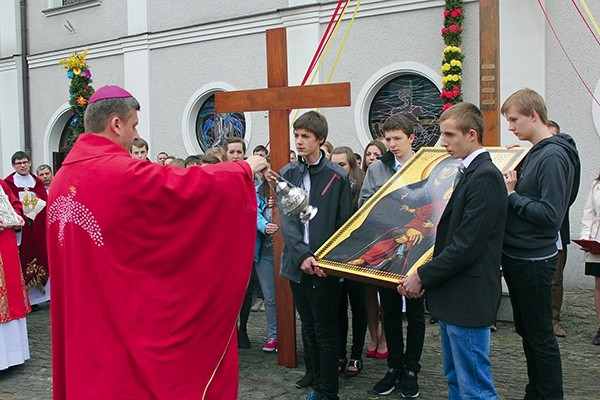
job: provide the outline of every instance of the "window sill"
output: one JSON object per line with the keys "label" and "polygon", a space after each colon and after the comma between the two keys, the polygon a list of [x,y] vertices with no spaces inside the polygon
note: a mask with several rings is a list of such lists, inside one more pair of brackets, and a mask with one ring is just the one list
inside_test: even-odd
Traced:
{"label": "window sill", "polygon": [[88,0],[82,2],[64,6],[53,7],[41,11],[47,17],[63,14],[88,8],[101,5],[102,0]]}

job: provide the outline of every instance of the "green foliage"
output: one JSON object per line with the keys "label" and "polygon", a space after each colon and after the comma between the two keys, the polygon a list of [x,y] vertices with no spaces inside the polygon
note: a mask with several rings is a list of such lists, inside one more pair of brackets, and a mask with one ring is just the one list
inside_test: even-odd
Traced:
{"label": "green foliage", "polygon": [[94,91],[92,85],[91,72],[86,61],[87,49],[83,53],[72,53],[67,59],[60,60],[59,62],[67,71],[67,76],[70,80],[69,93],[70,97],[69,102],[72,116],[70,123],[72,132],[69,141],[69,145],[73,145],[79,135],[84,132],[84,115],[88,102]]}

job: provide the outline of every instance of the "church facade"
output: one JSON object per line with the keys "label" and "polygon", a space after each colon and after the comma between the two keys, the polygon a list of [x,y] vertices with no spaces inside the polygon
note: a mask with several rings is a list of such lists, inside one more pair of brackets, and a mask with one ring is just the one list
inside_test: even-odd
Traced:
{"label": "church facade", "polygon": [[[34,1],[2,0],[0,19],[0,160],[4,176],[11,172],[10,157],[16,150],[29,149],[35,165],[52,162],[64,146],[70,120],[68,78],[58,61],[77,51],[89,50],[88,60],[95,89],[106,84],[122,84],[141,102],[139,132],[150,144],[150,155],[153,159],[160,150],[178,156],[201,153],[220,139],[210,135],[212,100],[215,92],[267,87],[265,30],[287,27],[288,84],[299,85],[338,2],[306,0],[207,1],[129,0],[46,0]],[[441,63],[444,46],[440,32],[443,19],[444,0],[363,0],[353,18],[358,2],[351,1],[312,83],[351,82],[351,107],[321,109],[330,124],[330,141],[334,146],[347,145],[359,154],[377,132],[378,122],[392,111],[412,112],[420,120],[422,131],[435,137],[435,120],[441,110]],[[527,86],[541,93],[547,101],[549,116],[577,141],[582,161],[582,185],[576,204],[571,208],[572,234],[578,236],[580,214],[592,181],[600,172],[596,151],[600,148],[600,69],[600,52],[593,32],[569,2],[506,0],[500,1],[500,39],[499,88],[500,103],[516,90]],[[480,81],[479,40],[480,35],[479,0],[464,0],[463,56],[463,99],[479,104]],[[250,148],[268,142],[268,114],[264,112],[237,113],[232,121],[222,121],[244,137]],[[591,286],[593,281],[583,276],[583,256],[574,248],[570,253],[566,285]],[[500,145],[518,143],[501,117]],[[590,15],[600,17],[600,3],[588,2]],[[561,48],[561,44],[571,58],[572,66]],[[556,35],[545,18],[544,9]]]}

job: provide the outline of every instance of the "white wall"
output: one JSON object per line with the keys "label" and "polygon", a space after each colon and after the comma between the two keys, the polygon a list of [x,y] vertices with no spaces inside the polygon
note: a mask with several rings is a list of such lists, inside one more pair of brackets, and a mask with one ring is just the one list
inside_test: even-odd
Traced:
{"label": "white wall", "polygon": [[0,63],[0,145],[2,160],[2,169],[0,172],[2,178],[14,171],[11,164],[11,157],[14,152],[24,149],[23,128],[22,95],[20,57],[15,57]]}
{"label": "white wall", "polygon": [[[568,61],[549,28],[546,31],[546,72],[545,91],[550,118],[558,122],[562,130],[572,135],[577,144],[582,164],[582,173],[581,186],[578,197],[570,212],[572,237],[579,237],[582,212],[592,181],[600,172],[598,153],[600,142],[598,127],[594,126],[592,115],[592,98]],[[546,1],[547,12],[558,35],[581,76],[592,91],[600,80],[600,54],[598,45],[574,7],[570,4],[560,4],[563,2]],[[566,286],[576,286],[593,287],[593,278],[583,275],[584,264],[583,254],[573,243],[569,248],[569,256],[565,281]],[[600,15],[600,1],[586,1],[597,22]]]}
{"label": "white wall", "polygon": [[20,53],[20,19],[19,2],[11,0],[0,0],[0,8],[3,12],[0,12],[0,58],[9,57]]}

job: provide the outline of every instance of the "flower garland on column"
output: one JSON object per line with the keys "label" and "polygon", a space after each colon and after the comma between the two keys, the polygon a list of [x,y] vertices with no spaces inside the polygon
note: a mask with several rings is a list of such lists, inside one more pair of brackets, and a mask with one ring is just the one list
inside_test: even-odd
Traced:
{"label": "flower garland on column", "polygon": [[443,111],[462,101],[462,62],[464,57],[461,50],[462,36],[462,25],[464,17],[462,0],[446,0],[444,12],[444,26],[441,31],[444,42],[446,46],[442,54],[443,58],[441,69],[442,73],[442,84],[443,88],[440,97],[444,100]]}
{"label": "flower garland on column", "polygon": [[65,69],[67,69],[67,77],[71,80],[69,90],[70,99],[69,101],[72,117],[70,124],[72,128],[72,134],[69,140],[69,145],[73,145],[79,134],[84,133],[84,113],[89,99],[95,91],[91,85],[92,81],[91,77],[92,75],[86,60],[88,51],[86,50],[80,53],[73,53],[67,58],[59,61],[59,64]]}

